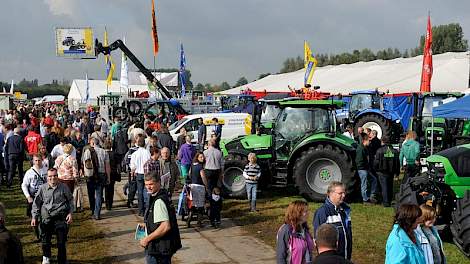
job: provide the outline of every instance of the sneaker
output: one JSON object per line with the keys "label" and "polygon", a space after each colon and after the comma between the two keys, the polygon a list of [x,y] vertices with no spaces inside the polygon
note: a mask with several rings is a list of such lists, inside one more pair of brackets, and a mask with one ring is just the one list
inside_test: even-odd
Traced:
{"label": "sneaker", "polygon": [[93,215],[92,218],[94,220],[100,220],[101,219],[100,216],[97,216]]}
{"label": "sneaker", "polygon": [[50,259],[47,257],[43,256],[43,259],[42,264],[50,264]]}

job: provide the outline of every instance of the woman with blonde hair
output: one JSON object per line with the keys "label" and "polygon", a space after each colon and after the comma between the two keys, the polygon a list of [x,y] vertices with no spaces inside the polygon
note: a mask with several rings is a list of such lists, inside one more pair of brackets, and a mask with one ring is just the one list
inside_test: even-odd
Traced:
{"label": "woman with blonde hair", "polygon": [[421,204],[420,207],[422,214],[420,220],[421,224],[417,226],[416,233],[417,237],[421,244],[421,248],[424,252],[424,256],[426,260],[426,264],[446,264],[446,259],[444,254],[442,241],[434,224],[437,218],[437,214],[435,208],[425,204]]}
{"label": "woman with blonde hair", "polygon": [[72,144],[65,144],[63,147],[64,154],[61,155],[56,158],[54,168],[57,169],[59,181],[63,183],[68,186],[71,193],[73,193],[74,189],[75,183],[78,179],[79,174],[78,173],[78,166],[76,158],[72,156],[73,148]]}
{"label": "woman with blonde hair", "polygon": [[279,229],[277,235],[277,245],[276,252],[278,264],[297,263],[301,264],[306,263],[311,263],[313,258],[312,252],[313,252],[314,243],[307,224],[308,210],[308,205],[306,201],[301,200],[297,200],[290,203],[285,214],[284,224]]}

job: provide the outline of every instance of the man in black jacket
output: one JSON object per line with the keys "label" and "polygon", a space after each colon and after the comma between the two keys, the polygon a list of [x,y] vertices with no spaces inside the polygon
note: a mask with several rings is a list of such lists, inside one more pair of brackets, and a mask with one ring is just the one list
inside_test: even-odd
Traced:
{"label": "man in black jacket", "polygon": [[384,207],[390,207],[392,197],[393,185],[393,179],[394,175],[398,176],[400,172],[399,155],[398,151],[393,148],[389,143],[389,138],[384,136],[381,141],[383,145],[377,150],[373,164],[378,177],[379,182],[382,190],[382,202]]}
{"label": "man in black jacket", "polygon": [[8,159],[9,168],[8,173],[7,186],[10,188],[13,182],[13,178],[15,174],[17,167],[20,181],[21,183],[24,175],[23,170],[23,163],[25,155],[25,147],[23,138],[19,135],[20,131],[20,127],[14,128],[14,134],[8,138],[5,147],[5,154],[7,155]]}
{"label": "man in black jacket", "polygon": [[[372,196],[376,193],[377,181],[376,177],[369,172],[370,168],[369,159],[369,155],[367,149],[367,147],[370,143],[368,135],[364,133],[358,135],[361,141],[356,150],[356,155],[355,160],[357,169],[361,182],[361,192],[364,204],[369,204],[372,202],[376,202]],[[369,197],[368,186],[368,182],[370,178],[371,183],[371,187],[370,191],[371,197]]]}
{"label": "man in black jacket", "polygon": [[352,264],[352,262],[337,253],[338,235],[338,231],[333,225],[329,224],[322,224],[316,231],[316,238],[315,243],[319,254],[314,260],[311,264]]}
{"label": "man in black jacket", "polygon": [[171,264],[172,255],[181,247],[181,243],[175,211],[168,197],[166,190],[161,188],[161,181],[159,173],[154,171],[145,176],[145,185],[149,194],[149,206],[145,214],[145,224],[147,231],[147,236],[140,240],[140,245],[145,248],[146,263],[151,264],[156,263],[167,264]]}

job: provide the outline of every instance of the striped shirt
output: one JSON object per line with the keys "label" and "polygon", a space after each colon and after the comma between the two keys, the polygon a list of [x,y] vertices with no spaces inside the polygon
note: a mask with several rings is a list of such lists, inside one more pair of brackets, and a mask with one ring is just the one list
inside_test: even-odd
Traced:
{"label": "striped shirt", "polygon": [[[259,165],[258,164],[254,164],[248,163],[245,167],[243,174],[246,183],[257,183],[261,175],[261,170]],[[252,177],[256,178],[254,180],[249,178],[254,178]]]}

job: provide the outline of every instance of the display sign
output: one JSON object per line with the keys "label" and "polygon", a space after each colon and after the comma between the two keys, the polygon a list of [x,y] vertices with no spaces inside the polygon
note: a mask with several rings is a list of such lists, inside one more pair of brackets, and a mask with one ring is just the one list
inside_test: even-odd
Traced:
{"label": "display sign", "polygon": [[95,58],[95,54],[93,36],[93,31],[91,27],[86,27],[82,28],[55,28],[56,38],[56,52],[57,56],[63,57],[82,58]]}

